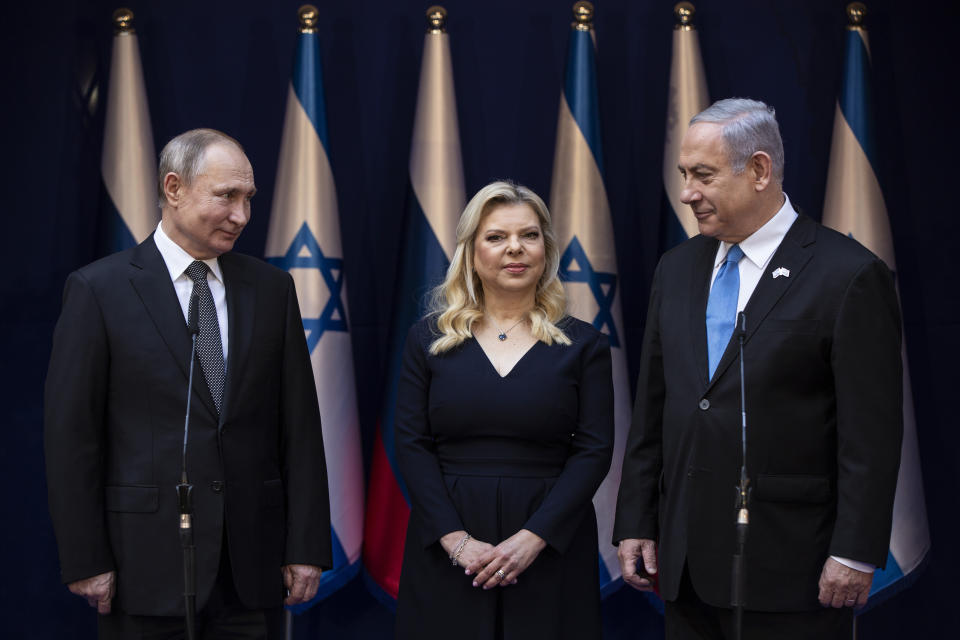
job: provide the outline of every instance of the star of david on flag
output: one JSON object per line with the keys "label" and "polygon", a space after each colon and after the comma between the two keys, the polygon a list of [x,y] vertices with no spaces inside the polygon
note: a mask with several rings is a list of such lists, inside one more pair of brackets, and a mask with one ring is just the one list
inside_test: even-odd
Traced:
{"label": "star of david on flag", "polygon": [[343,285],[343,259],[325,256],[318,242],[304,221],[284,256],[267,258],[269,263],[288,271],[295,269],[318,269],[329,292],[329,297],[319,317],[315,318],[302,317],[309,352],[313,353],[325,331],[337,331],[348,332],[345,308],[342,295]]}
{"label": "star of david on flag", "polygon": [[620,347],[616,325],[612,311],[612,306],[615,298],[617,282],[617,274],[597,271],[593,267],[578,238],[575,235],[561,257],[559,267],[559,277],[565,282],[587,284],[596,302],[598,310],[592,321],[593,326],[599,330],[607,332],[611,347]]}

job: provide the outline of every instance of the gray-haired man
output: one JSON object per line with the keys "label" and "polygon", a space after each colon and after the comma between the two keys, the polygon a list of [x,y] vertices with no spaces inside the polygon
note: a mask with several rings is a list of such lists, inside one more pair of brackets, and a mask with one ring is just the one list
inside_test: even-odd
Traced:
{"label": "gray-haired man", "polygon": [[734,327],[738,311],[746,316],[744,347],[747,424],[747,465],[751,488],[743,638],[850,638],[853,608],[866,603],[874,567],[886,562],[902,432],[900,340],[900,318],[891,274],[882,261],[857,243],[798,214],[782,190],[784,151],[773,110],[759,101],[733,99],[719,101],[693,119],[682,143],[678,168],[686,181],[681,199],[693,209],[701,234],[663,255],[654,279],[645,333],[633,422],[626,450],[614,532],[625,581],[638,589],[651,590],[655,577],[666,604],[667,638],[731,638],[731,560],[735,547],[736,488],[742,461],[739,343]]}
{"label": "gray-haired man", "polygon": [[191,343],[187,325],[191,296],[199,297],[199,324],[186,465],[193,489],[198,627],[211,637],[228,628],[233,637],[262,638],[278,629],[282,604],[308,601],[316,592],[322,567],[331,567],[329,512],[322,434],[315,388],[293,282],[288,274],[261,261],[230,252],[250,217],[250,201],[256,191],[252,168],[239,143],[218,131],[198,128],[175,137],[161,152],[159,186],[162,221],[154,233],[138,246],[87,265],[69,276],[55,334],[45,393],[45,445],[50,507],[58,542],[63,582],[100,612],[100,636],[110,638],[183,637],[183,575],[177,499]]}

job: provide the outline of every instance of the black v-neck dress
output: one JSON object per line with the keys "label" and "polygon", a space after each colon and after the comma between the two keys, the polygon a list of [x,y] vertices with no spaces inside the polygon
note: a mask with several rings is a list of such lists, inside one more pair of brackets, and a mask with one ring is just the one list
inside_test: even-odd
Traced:
{"label": "black v-neck dress", "polygon": [[[396,628],[398,638],[437,639],[600,638],[597,522],[591,499],[610,467],[614,435],[613,398],[610,352],[607,337],[588,324],[568,317],[559,324],[572,341],[572,346],[534,344],[506,376],[501,377],[474,338],[439,356],[429,355],[429,345],[436,337],[434,321],[424,319],[410,329],[405,347],[395,418],[396,458],[412,505],[400,580]],[[514,585],[483,591],[458,567],[453,566],[438,540],[451,531],[466,530],[476,539],[496,545],[524,527],[542,537],[547,546]]]}

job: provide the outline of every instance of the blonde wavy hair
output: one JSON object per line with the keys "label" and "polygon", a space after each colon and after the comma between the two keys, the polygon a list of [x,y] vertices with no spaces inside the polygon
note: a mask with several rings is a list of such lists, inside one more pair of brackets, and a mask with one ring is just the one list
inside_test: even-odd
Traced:
{"label": "blonde wavy hair", "polygon": [[435,315],[439,336],[430,344],[429,352],[434,355],[444,353],[473,337],[472,330],[474,324],[484,316],[484,295],[482,285],[473,265],[476,232],[485,216],[500,206],[521,204],[529,206],[538,217],[545,248],[545,267],[536,289],[534,308],[528,314],[532,335],[538,340],[550,345],[556,342],[563,345],[571,345],[571,340],[557,324],[566,314],[567,301],[565,291],[558,277],[559,251],[549,212],[543,200],[528,188],[509,181],[496,181],[482,188],[469,202],[461,215],[457,229],[457,246],[443,283],[432,291],[429,315]]}

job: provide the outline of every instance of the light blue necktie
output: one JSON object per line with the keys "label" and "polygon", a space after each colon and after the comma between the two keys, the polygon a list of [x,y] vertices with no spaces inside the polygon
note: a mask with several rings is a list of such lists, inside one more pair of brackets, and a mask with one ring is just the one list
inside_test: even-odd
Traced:
{"label": "light blue necktie", "polygon": [[708,378],[712,378],[733,332],[736,320],[740,281],[738,263],[745,253],[738,245],[733,245],[728,252],[713,284],[707,304],[706,321],[708,348]]}

